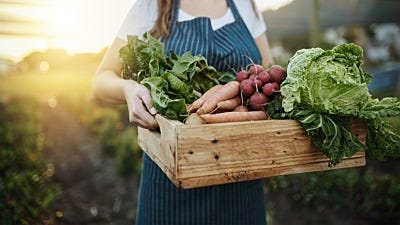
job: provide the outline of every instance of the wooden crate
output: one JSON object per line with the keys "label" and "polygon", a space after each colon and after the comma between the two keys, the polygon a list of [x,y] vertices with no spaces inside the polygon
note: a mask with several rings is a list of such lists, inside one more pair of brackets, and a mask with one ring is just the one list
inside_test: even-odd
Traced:
{"label": "wooden crate", "polygon": [[[151,131],[138,127],[138,137],[139,145],[164,172],[177,187],[184,188],[192,188],[283,175],[361,166],[366,164],[365,151],[360,151],[351,157],[345,159],[333,168],[328,166],[329,159],[312,145],[310,140],[305,131],[296,120],[269,120],[197,125],[186,125],[178,121],[172,121],[157,115],[156,118],[160,126],[160,132]],[[366,133],[365,126],[360,122],[352,124],[352,132],[365,143]]]}

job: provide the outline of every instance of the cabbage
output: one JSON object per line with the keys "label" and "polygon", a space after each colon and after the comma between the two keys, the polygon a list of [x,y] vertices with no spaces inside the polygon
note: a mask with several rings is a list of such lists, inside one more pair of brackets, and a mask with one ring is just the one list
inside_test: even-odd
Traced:
{"label": "cabbage", "polygon": [[284,97],[282,104],[286,112],[293,110],[297,104],[303,108],[311,109],[319,113],[325,113],[343,115],[355,115],[370,101],[371,97],[368,91],[368,86],[371,76],[363,71],[361,67],[363,54],[363,50],[358,46],[354,44],[345,44],[326,51],[319,48],[305,49],[298,51],[290,60],[287,70],[287,77],[282,85],[281,92]]}
{"label": "cabbage", "polygon": [[[390,124],[386,123],[384,117],[400,115],[400,103],[397,98],[389,97],[374,100],[368,90],[368,84],[373,76],[362,70],[363,49],[355,44],[350,43],[337,46],[330,50],[324,50],[320,48],[301,49],[294,54],[289,61],[286,78],[281,85],[282,105],[284,112],[281,116],[296,119],[301,123],[311,137],[314,145],[327,155],[331,160],[330,165],[338,164],[344,157],[349,157],[361,149],[368,150],[366,154],[378,159],[383,159],[394,156],[399,157],[400,135],[391,130]],[[363,145],[357,138],[352,136],[350,129],[350,118],[365,119],[368,129],[367,146]]]}

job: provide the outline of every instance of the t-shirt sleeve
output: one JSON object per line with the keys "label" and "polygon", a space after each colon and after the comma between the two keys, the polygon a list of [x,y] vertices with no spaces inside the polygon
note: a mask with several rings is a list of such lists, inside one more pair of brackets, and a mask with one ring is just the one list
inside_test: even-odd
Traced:
{"label": "t-shirt sleeve", "polygon": [[256,7],[256,11],[254,11],[253,7],[250,0],[235,0],[235,4],[242,18],[249,30],[253,38],[256,38],[265,32],[267,29],[262,12]]}
{"label": "t-shirt sleeve", "polygon": [[256,19],[253,24],[253,26],[251,32],[253,37],[256,38],[265,32],[266,32],[267,29],[262,12],[257,8],[256,11],[258,15],[256,18]]}
{"label": "t-shirt sleeve", "polygon": [[136,35],[140,36],[144,33],[152,29],[153,25],[154,26],[157,14],[157,1],[149,0],[137,0],[128,12],[120,28],[117,33],[117,37],[122,39],[126,41],[128,35]]}

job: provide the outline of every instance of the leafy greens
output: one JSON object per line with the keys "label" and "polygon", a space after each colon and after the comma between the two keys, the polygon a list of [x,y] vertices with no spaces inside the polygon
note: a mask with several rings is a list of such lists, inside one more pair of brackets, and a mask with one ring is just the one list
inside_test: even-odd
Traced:
{"label": "leafy greens", "polygon": [[150,91],[154,106],[160,114],[167,118],[181,121],[187,117],[186,105],[191,103],[213,86],[221,82],[223,83],[228,81],[234,79],[233,75],[228,73],[223,74],[218,72],[214,67],[208,65],[207,61],[203,56],[197,55],[193,56],[190,51],[179,56],[172,51],[167,56],[165,52],[163,43],[158,40],[148,33],[144,33],[143,37],[135,36],[128,36],[128,43],[120,49],[119,53],[122,66],[122,75],[124,79],[132,79],[146,86]]}
{"label": "leafy greens", "polygon": [[[292,118],[298,120],[303,126],[311,137],[314,145],[327,155],[330,159],[330,165],[335,165],[342,161],[343,157],[349,157],[361,149],[367,150],[367,157],[383,160],[387,158],[400,156],[399,148],[400,144],[400,135],[392,131],[390,125],[385,121],[385,117],[400,115],[400,103],[397,98],[387,97],[380,100],[372,98],[368,90],[368,84],[372,76],[364,72],[362,68],[363,51],[361,47],[351,43],[339,45],[330,50],[324,50],[319,48],[303,49],[297,51],[289,61],[286,78],[281,87],[282,107],[285,112],[275,116]],[[353,118],[363,119],[367,125],[367,145],[362,144],[350,131],[350,120]]]}

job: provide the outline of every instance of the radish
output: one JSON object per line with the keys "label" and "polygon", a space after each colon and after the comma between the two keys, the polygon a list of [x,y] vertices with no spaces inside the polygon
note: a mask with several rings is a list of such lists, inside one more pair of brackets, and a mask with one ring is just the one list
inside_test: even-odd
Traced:
{"label": "radish", "polygon": [[257,78],[253,80],[252,81],[253,88],[254,86],[257,90],[257,88],[261,88],[262,84],[262,81],[259,79]]}
{"label": "radish", "polygon": [[270,79],[270,74],[266,71],[262,71],[264,72],[259,73],[258,77],[262,82],[264,84],[268,83]]}
{"label": "radish", "polygon": [[257,74],[251,74],[249,77],[249,79],[253,80],[258,79],[259,79],[259,75]]}
{"label": "radish", "polygon": [[262,88],[263,93],[267,96],[271,96],[274,92],[275,85],[271,83],[266,83]]}
{"label": "radish", "polygon": [[250,74],[257,74],[261,73],[264,69],[262,65],[256,64],[254,64],[250,66],[249,71]]}
{"label": "radish", "polygon": [[249,75],[247,72],[248,71],[242,70],[236,73],[236,80],[240,82],[246,79],[248,79]]}
{"label": "radish", "polygon": [[273,82],[271,83],[273,86],[273,91],[276,92],[280,90],[280,86],[277,82]]}
{"label": "radish", "polygon": [[273,65],[273,66],[269,68],[268,72],[270,75],[270,80],[279,84],[281,83],[283,79],[286,75],[286,71],[285,70],[282,66],[278,65]]}
{"label": "radish", "polygon": [[251,107],[256,110],[263,110],[264,108],[264,107],[268,101],[268,97],[262,93],[258,92],[257,92],[250,96],[249,101]]}
{"label": "radish", "polygon": [[252,86],[253,81],[250,79],[246,79],[244,80],[240,83],[240,87],[241,91],[242,92],[244,96],[248,97],[252,95],[255,91],[255,89],[253,85]]}

